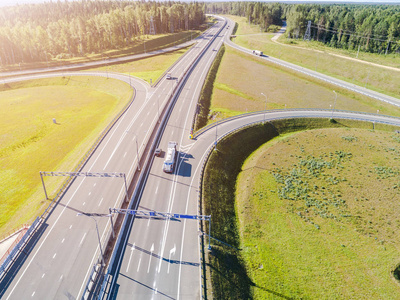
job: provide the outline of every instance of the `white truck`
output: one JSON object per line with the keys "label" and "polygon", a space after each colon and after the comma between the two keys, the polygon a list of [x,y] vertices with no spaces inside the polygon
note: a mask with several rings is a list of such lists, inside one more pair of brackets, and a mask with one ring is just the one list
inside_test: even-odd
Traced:
{"label": "white truck", "polygon": [[263,56],[263,52],[258,50],[253,50],[253,54],[260,56]]}
{"label": "white truck", "polygon": [[177,155],[177,151],[176,146],[177,148],[177,143],[172,141],[171,140],[168,144],[168,148],[166,154],[166,158],[163,164],[163,171],[167,173],[171,173],[174,171],[174,167],[176,162]]}

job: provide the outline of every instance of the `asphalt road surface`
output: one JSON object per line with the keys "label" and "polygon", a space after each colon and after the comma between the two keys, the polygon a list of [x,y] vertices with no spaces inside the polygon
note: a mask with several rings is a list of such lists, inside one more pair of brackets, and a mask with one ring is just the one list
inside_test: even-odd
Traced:
{"label": "asphalt road surface", "polygon": [[[102,244],[111,231],[108,218],[97,218],[96,224],[92,218],[76,214],[84,212],[108,213],[108,207],[118,207],[124,199],[125,188],[122,179],[113,177],[99,178],[77,177],[73,183],[48,217],[8,275],[1,283],[1,298],[6,299],[75,299],[81,296],[90,271],[100,256],[96,230],[97,224]],[[249,115],[219,123],[200,134],[194,141],[189,139],[193,116],[203,81],[220,45],[231,33],[234,24],[229,23],[213,43],[190,76],[179,97],[170,118],[159,146],[164,150],[163,156],[155,158],[143,190],[139,209],[186,214],[198,214],[199,173],[207,151],[225,133],[249,123],[279,118],[308,117],[331,117],[332,111],[314,110],[281,110]],[[115,295],[117,299],[200,299],[202,294],[200,281],[199,236],[197,220],[161,220],[136,218],[124,252],[121,257]],[[155,89],[146,84],[123,75],[111,74],[109,76],[133,83],[137,95],[128,110],[118,121],[102,142],[84,167],[83,172],[111,172],[125,173],[129,181],[137,167],[137,153],[141,154],[153,127],[158,119],[158,115],[176,84],[176,80],[162,80]],[[197,44],[172,68],[172,76],[179,80],[187,68],[223,22],[219,23],[199,39]],[[161,170],[168,141],[177,141],[179,150],[178,161],[174,174],[167,174]],[[384,116],[335,111],[334,118],[354,118],[374,122],[389,122],[400,125],[399,119]],[[85,74],[102,75],[98,72]],[[302,72],[310,71],[297,67]]]}
{"label": "asphalt road surface", "polygon": [[[90,272],[100,256],[100,250],[97,235],[96,224],[98,228],[103,246],[110,233],[110,225],[109,218],[94,218],[83,216],[77,216],[78,213],[108,213],[109,207],[119,207],[125,196],[125,187],[123,179],[116,177],[76,177],[74,181],[46,219],[29,244],[0,284],[0,298],[5,299],[75,299],[81,297]],[[162,79],[155,89],[145,83],[127,76],[110,73],[107,76],[118,78],[130,83],[135,87],[136,93],[135,98],[128,110],[121,117],[106,136],[84,167],[81,172],[117,173],[125,173],[128,182],[137,168],[137,153],[141,154],[153,128],[158,120],[158,115],[167,101],[174,88],[176,81],[185,71],[202,48],[206,46],[210,37],[215,28],[211,28],[200,37],[197,42],[172,69],[173,80]],[[50,75],[39,75],[20,78],[4,79],[4,82],[52,76],[60,76],[60,73]],[[106,74],[98,72],[86,72],[79,75],[97,75],[106,76]],[[63,72],[63,77],[78,74]],[[70,170],[42,170],[46,171],[72,171]]]}

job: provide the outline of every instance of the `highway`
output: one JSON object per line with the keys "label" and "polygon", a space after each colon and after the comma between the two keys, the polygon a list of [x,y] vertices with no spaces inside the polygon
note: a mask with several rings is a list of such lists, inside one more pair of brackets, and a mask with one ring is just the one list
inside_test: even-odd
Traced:
{"label": "highway", "polygon": [[[396,106],[400,106],[400,99],[376,92],[366,88],[353,84],[347,82],[306,68],[285,61],[280,59],[269,56],[268,53],[264,53],[264,55],[259,58],[281,66],[307,75],[315,78],[319,80],[324,81],[339,87],[367,96]],[[253,55],[251,51],[259,49],[248,49],[240,46],[236,44],[227,36],[225,38],[225,44],[236,49],[245,53]],[[231,20],[227,18],[229,27],[232,27],[236,24]]]}
{"label": "highway", "polygon": [[[118,299],[130,299],[134,297],[140,299],[200,299],[203,291],[201,292],[199,234],[197,221],[187,220],[156,219],[137,217],[134,221],[131,233],[126,242],[126,249],[119,266],[119,274],[110,297]],[[179,146],[179,160],[174,174],[163,173],[162,168],[163,158],[155,158],[142,193],[139,207],[136,209],[170,213],[189,214],[198,214],[198,204],[199,179],[201,167],[207,152],[214,145],[216,138],[247,124],[283,118],[310,117],[324,118],[332,116],[332,110],[296,110],[270,111],[266,113],[251,114],[214,125],[203,132],[194,140],[190,140],[191,118],[194,112],[194,107],[197,100],[198,82],[202,82],[204,78],[201,70],[209,67],[208,61],[204,66],[199,64],[196,69],[196,73],[192,74],[177,103],[160,143],[160,147],[165,150],[169,141],[177,141]],[[335,111],[334,118],[349,118],[362,120],[371,122],[387,122],[393,124],[400,125],[400,119],[375,115],[369,115],[350,112]],[[238,48],[229,39],[234,24],[229,20],[227,25],[220,35],[228,45]],[[218,37],[211,49],[218,49],[221,42]],[[328,79],[336,84],[342,84],[333,79]],[[251,54],[251,50],[238,49]],[[289,64],[282,62],[287,67],[294,68]],[[300,68],[296,66],[296,70],[308,72]],[[262,59],[271,59],[266,57]]]}
{"label": "highway", "polygon": [[[226,43],[233,27],[231,22],[222,32],[189,79],[182,93],[178,99],[159,146],[165,151],[169,140],[178,142],[179,158],[176,171],[172,174],[167,174],[162,171],[163,157],[155,157],[145,186],[141,194],[140,204],[137,210],[142,210],[194,215],[198,214],[198,197],[200,173],[203,162],[207,152],[214,144],[216,139],[229,132],[247,124],[283,118],[295,118],[299,117],[314,118],[331,118],[332,110],[286,110],[262,112],[224,121],[212,126],[202,133],[194,140],[189,139],[193,116],[201,84],[215,54],[213,50],[220,48],[222,38]],[[202,295],[200,267],[199,229],[198,222],[193,220],[159,219],[140,217],[135,218],[130,235],[126,241],[126,246],[124,254],[118,262],[118,274],[108,299],[129,299],[133,297],[139,299],[200,299]],[[371,122],[386,122],[400,126],[400,119],[375,115],[369,115],[351,112],[335,111],[334,118],[349,118],[363,120]]]}
{"label": "highway", "polygon": [[178,49],[184,48],[189,46],[196,42],[197,38],[195,39],[175,46],[157,50],[134,55],[124,56],[125,57],[112,58],[100,60],[74,64],[68,65],[55,66],[37,69],[32,69],[16,71],[4,72],[0,72],[0,78],[4,78],[12,76],[18,76],[18,77],[35,74],[54,72],[69,71],[73,71],[104,66],[107,66],[113,64],[118,64],[135,60],[137,60],[177,50]]}
{"label": "highway", "polygon": [[[90,272],[100,256],[99,243],[97,237],[96,225],[97,224],[103,246],[110,233],[110,225],[109,218],[93,218],[76,214],[83,213],[102,213],[107,214],[110,207],[118,207],[125,198],[125,188],[124,181],[117,177],[77,177],[43,222],[29,244],[0,284],[2,299],[75,299],[82,296]],[[108,133],[84,166],[81,172],[115,173],[125,173],[128,183],[137,169],[137,151],[141,155],[153,128],[157,124],[159,113],[166,104],[179,78],[206,44],[216,28],[211,28],[199,38],[197,42],[171,70],[174,80],[163,78],[156,87],[152,88],[144,82],[129,77],[108,72],[108,76],[130,82],[135,88],[135,98],[130,106]],[[105,72],[86,72],[82,73],[64,72],[57,74],[24,76],[19,78],[4,79],[4,83],[11,81],[31,79],[53,76],[89,75],[106,76]],[[71,170],[42,170],[46,171],[73,171]]]}
{"label": "highway", "polygon": [[[126,242],[126,249],[124,255],[119,262],[119,272],[115,286],[117,299],[131,299],[133,294],[136,299],[199,299],[201,295],[200,283],[200,253],[197,221],[180,221],[145,219],[136,218],[129,238]],[[198,178],[193,175],[195,171],[192,166],[193,157],[189,153],[190,149],[194,142],[189,139],[193,117],[204,80],[211,65],[223,41],[223,34],[216,38],[211,46],[198,63],[188,79],[177,101],[167,124],[159,146],[164,150],[162,157],[155,157],[143,191],[138,209],[197,215],[197,190],[190,188],[198,184]],[[162,172],[162,166],[168,141],[176,141],[178,145],[179,167],[173,175]]]}
{"label": "highway", "polygon": [[[80,213],[108,213],[109,207],[119,207],[125,196],[125,188],[121,178],[109,177],[105,178],[77,177],[39,229],[29,246],[6,277],[1,283],[0,298],[5,299],[75,299],[82,296],[91,269],[98,261],[100,253],[96,230],[97,224],[103,246],[110,233],[109,218],[96,218],[96,222],[90,217],[76,215]],[[138,209],[187,214],[197,214],[200,170],[207,152],[218,138],[231,131],[247,124],[283,118],[310,117],[331,117],[332,110],[282,110],[262,112],[224,121],[209,127],[193,140],[188,138],[202,85],[208,70],[222,42],[232,45],[228,38],[234,25],[229,22],[229,29],[225,27],[197,64],[180,93],[159,145],[164,151],[162,157],[155,157],[144,188],[141,192],[141,199]],[[198,221],[136,218],[130,234],[126,239],[125,250],[118,262],[118,272],[113,287],[113,295],[118,299],[201,299],[200,257]],[[152,130],[157,124],[159,113],[165,105],[177,83],[200,52],[224,23],[220,22],[200,37],[197,42],[171,70],[174,80],[162,79],[155,89],[142,82],[123,75],[108,73],[112,77],[132,83],[136,90],[135,98],[131,105],[112,128],[83,168],[82,172],[125,173],[129,182],[138,166],[137,151],[141,156]],[[162,165],[168,141],[177,141],[179,151],[177,169],[172,175],[162,172]],[[334,118],[352,118],[373,122],[380,122],[400,125],[399,119],[380,115],[370,115],[353,112],[335,111]],[[106,76],[99,72],[82,72],[79,75]],[[12,80],[32,79],[50,75],[35,75]],[[276,63],[280,63],[292,68],[291,64],[274,59]],[[61,74],[68,76],[78,75],[74,71]],[[303,68],[297,67],[302,72],[309,72]],[[43,170],[48,171],[71,171],[67,170]],[[273,60],[265,56],[260,59]],[[241,50],[251,54],[251,50]]]}

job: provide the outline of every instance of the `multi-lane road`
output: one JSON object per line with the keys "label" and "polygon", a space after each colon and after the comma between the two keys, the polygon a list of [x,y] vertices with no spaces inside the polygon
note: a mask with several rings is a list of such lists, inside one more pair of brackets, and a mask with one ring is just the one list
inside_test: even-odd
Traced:
{"label": "multi-lane road", "polygon": [[[203,81],[218,49],[224,41],[230,44],[229,37],[234,24],[230,21],[221,21],[200,37],[195,45],[171,70],[173,80],[162,79],[155,89],[142,82],[123,75],[113,74],[108,75],[132,83],[136,91],[135,98],[131,105],[112,128],[83,168],[82,172],[125,173],[130,180],[137,167],[137,151],[141,155],[153,128],[157,124],[160,112],[166,104],[177,83],[196,59],[200,52],[208,46],[183,85],[158,146],[164,150],[162,157],[154,157],[144,188],[140,192],[141,200],[137,209],[186,214],[198,214],[198,198],[200,170],[206,154],[217,138],[228,132],[246,124],[282,118],[311,117],[331,117],[331,111],[317,110],[280,110],[248,115],[215,125],[202,133],[193,140],[189,139],[192,122]],[[99,244],[97,240],[96,225],[98,226],[103,246],[110,232],[109,218],[97,218],[95,222],[91,217],[76,215],[87,212],[108,213],[108,207],[119,207],[125,196],[125,187],[121,178],[109,177],[105,178],[77,177],[44,222],[27,248],[2,282],[0,296],[5,299],[76,299],[83,295],[90,271],[100,257]],[[117,262],[109,296],[118,299],[199,299],[202,294],[201,285],[199,236],[197,220],[180,220],[135,218],[129,235],[124,240],[124,250]],[[162,172],[162,164],[168,141],[177,141],[179,151],[176,171],[172,175]],[[399,119],[384,116],[335,111],[334,118],[352,118],[373,122],[387,122],[400,125]],[[273,59],[268,56],[260,59]],[[74,72],[62,75],[75,75]],[[94,75],[101,73],[84,73]],[[242,50],[250,53],[248,49]]]}
{"label": "multi-lane road", "polygon": [[[99,258],[100,250],[97,238],[96,224],[98,226],[101,240],[103,245],[109,234],[110,228],[108,218],[97,218],[95,222],[91,217],[77,215],[81,213],[108,213],[109,207],[119,207],[125,196],[125,188],[123,180],[117,177],[77,177],[45,220],[28,246],[1,282],[1,291],[0,296],[5,299],[72,299],[79,298],[83,293],[90,271]],[[152,88],[139,80],[135,80],[123,75],[111,74],[107,75],[132,83],[136,89],[135,98],[131,105],[116,123],[84,166],[81,172],[104,173],[125,173],[128,181],[131,179],[137,167],[137,153],[142,153],[152,130],[158,121],[159,115],[177,84],[177,80],[183,74],[206,45],[219,27],[215,26],[204,33],[197,42],[171,70],[173,80],[162,79],[156,87]],[[50,75],[37,75],[14,79],[4,80],[4,82],[44,77]],[[99,73],[82,73],[79,75],[102,75]],[[75,75],[79,74],[63,72],[62,76]],[[70,170],[42,170],[46,171],[72,171]],[[50,76],[59,76],[62,74],[54,74]]]}

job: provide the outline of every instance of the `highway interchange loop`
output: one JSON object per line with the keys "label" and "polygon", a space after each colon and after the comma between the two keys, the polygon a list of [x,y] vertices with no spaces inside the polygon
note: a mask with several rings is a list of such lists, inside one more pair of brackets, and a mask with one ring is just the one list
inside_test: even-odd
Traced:
{"label": "highway interchange loop", "polygon": [[[138,157],[142,161],[148,160],[148,171],[142,170],[140,175],[144,183],[135,193],[136,209],[185,214],[198,214],[198,199],[202,166],[208,152],[214,146],[216,139],[250,124],[286,118],[331,118],[334,111],[306,109],[265,111],[247,114],[218,122],[197,133],[194,139],[189,139],[193,117],[204,80],[218,50],[223,43],[248,53],[252,50],[240,48],[229,40],[234,26],[233,21],[220,18],[219,22],[198,38],[195,44],[169,71],[176,80],[161,79],[157,85],[152,87],[143,81],[126,75],[108,72],[62,72],[47,74],[26,75],[17,78],[1,79],[2,83],[53,76],[107,76],[129,83],[135,90],[134,99],[126,110],[110,129],[83,167],[81,172],[114,172],[125,173],[129,182],[138,171]],[[92,275],[93,266],[98,265],[101,253],[97,239],[95,225],[99,228],[101,243],[105,244],[111,234],[111,226],[108,218],[97,218],[95,224],[92,218],[82,216],[77,218],[77,213],[107,213],[110,207],[119,207],[125,199],[125,188],[118,178],[79,178],[74,180],[25,248],[25,252],[18,257],[8,273],[2,278],[0,296],[4,299],[36,299],[85,298],[87,285]],[[124,248],[111,259],[112,263],[107,270],[109,286],[103,297],[119,299],[131,299],[133,294],[137,299],[200,299],[202,294],[199,223],[191,220],[154,220],[147,218],[136,218],[119,242]],[[399,100],[339,81],[306,69],[289,64],[271,57],[259,57],[271,61],[332,83],[398,106]],[[179,159],[175,174],[167,174],[162,171],[163,156],[155,157],[150,154],[148,144],[155,143],[165,151],[168,141],[178,142]],[[383,115],[335,110],[333,117],[359,120],[400,126],[400,119]],[[165,127],[160,127],[160,137],[153,143],[154,130],[162,117]]]}

